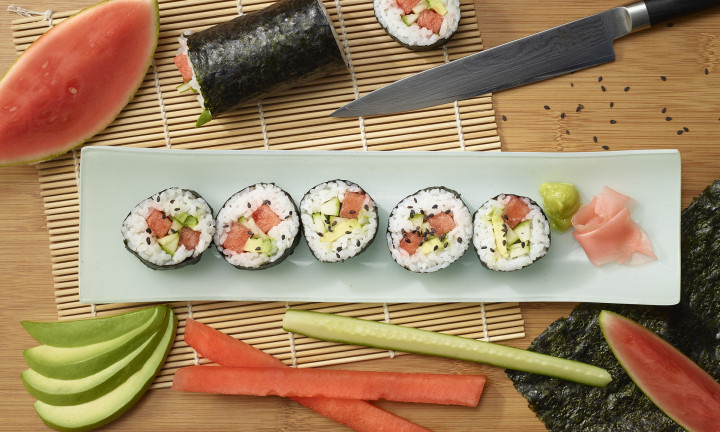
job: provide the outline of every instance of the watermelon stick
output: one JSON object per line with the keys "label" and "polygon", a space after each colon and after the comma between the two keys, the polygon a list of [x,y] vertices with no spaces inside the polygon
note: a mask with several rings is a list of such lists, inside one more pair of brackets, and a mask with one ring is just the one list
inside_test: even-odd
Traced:
{"label": "watermelon stick", "polygon": [[287,397],[323,397],[341,399],[377,400],[382,399],[404,402],[470,406],[477,406],[483,389],[486,378],[482,375],[465,375],[430,373],[413,373],[341,370],[283,368],[271,367],[239,367],[206,365],[180,368],[175,374],[172,386],[174,390],[194,392],[262,396],[273,395]]}
{"label": "watermelon stick", "polygon": [[[333,420],[360,432],[430,432],[430,430],[365,401],[359,400],[343,400],[318,397],[314,398],[290,398],[293,400]],[[220,365],[227,366],[272,367],[287,367],[282,361],[254,347],[204,324],[192,319],[186,320],[184,340],[202,356]]]}

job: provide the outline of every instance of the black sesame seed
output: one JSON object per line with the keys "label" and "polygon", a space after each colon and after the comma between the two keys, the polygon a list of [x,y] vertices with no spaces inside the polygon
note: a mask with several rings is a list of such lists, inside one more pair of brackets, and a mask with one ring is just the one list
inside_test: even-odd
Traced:
{"label": "black sesame seed", "polygon": [[708,75],[709,73],[709,72],[708,68],[705,68],[704,73],[704,74]]}
{"label": "black sesame seed", "polygon": [[563,113],[565,112],[561,113],[560,118],[563,119],[565,118],[565,113]]}
{"label": "black sesame seed", "polygon": [[146,231],[146,233],[150,234],[152,231],[150,228],[147,228]]}
{"label": "black sesame seed", "polygon": [[318,236],[323,237],[323,233],[318,232],[318,234],[317,232]]}
{"label": "black sesame seed", "polygon": [[349,214],[354,214],[357,212],[355,210],[351,210],[350,209]]}
{"label": "black sesame seed", "polygon": [[429,213],[431,214],[427,215],[427,218],[431,218],[434,217],[434,213]]}
{"label": "black sesame seed", "polygon": [[414,209],[413,211],[412,209],[410,212],[410,218],[414,217],[415,213]]}
{"label": "black sesame seed", "polygon": [[458,243],[462,243],[462,238],[460,237],[458,237],[457,240]]}
{"label": "black sesame seed", "polygon": [[338,252],[342,251],[342,247],[340,246],[339,245],[336,249],[337,253]]}
{"label": "black sesame seed", "polygon": [[606,91],[606,87],[605,86],[601,86],[601,89],[604,93]]}
{"label": "black sesame seed", "polygon": [[443,245],[444,248],[447,248],[448,247],[448,243],[446,241]]}
{"label": "black sesame seed", "polygon": [[502,215],[505,220],[509,220],[509,216],[506,214],[504,214]]}
{"label": "black sesame seed", "polygon": [[687,127],[683,127],[683,129],[685,132],[689,132],[689,129]]}
{"label": "black sesame seed", "polygon": [[156,199],[157,202],[160,202],[160,196],[158,195]]}
{"label": "black sesame seed", "polygon": [[574,87],[574,83],[571,82],[570,85],[572,87]]}
{"label": "black sesame seed", "polygon": [[224,224],[223,226],[225,229],[229,228],[229,225],[228,224]]}
{"label": "black sesame seed", "polygon": [[664,107],[661,112],[664,113],[668,112],[667,111],[667,108],[665,107]]}
{"label": "black sesame seed", "polygon": [[598,82],[601,82],[603,79],[603,77],[601,76],[598,77]]}
{"label": "black sesame seed", "polygon": [[488,249],[493,253],[496,251],[492,248]]}
{"label": "black sesame seed", "polygon": [[424,241],[421,241],[418,245],[418,246],[422,246],[424,243]]}
{"label": "black sesame seed", "polygon": [[264,199],[263,204],[270,205],[271,203],[271,201],[269,200],[265,200]]}
{"label": "black sesame seed", "polygon": [[340,258],[340,254],[338,253],[336,253],[336,257],[339,259]]}
{"label": "black sesame seed", "polygon": [[249,231],[248,229],[247,234],[251,236],[253,235],[253,232],[250,230]]}
{"label": "black sesame seed", "polygon": [[161,218],[164,219],[166,219],[168,217],[164,214],[162,214]]}
{"label": "black sesame seed", "polygon": [[524,248],[525,246],[525,242],[523,242],[525,241],[521,242],[521,247]]}
{"label": "black sesame seed", "polygon": [[616,120],[610,120],[610,124],[616,124]]}
{"label": "black sesame seed", "polygon": [[487,246],[481,246],[480,250],[481,249],[487,249]]}
{"label": "black sesame seed", "polygon": [[505,121],[507,120],[507,117],[504,115],[502,115],[502,120]]}
{"label": "black sesame seed", "polygon": [[408,238],[406,238],[404,239],[406,243],[411,243],[411,240]]}
{"label": "black sesame seed", "polygon": [[604,145],[601,147],[605,150],[609,150],[609,146],[605,145]]}
{"label": "black sesame seed", "polygon": [[288,214],[291,216],[293,213],[292,209],[291,212],[290,210]]}
{"label": "black sesame seed", "polygon": [[549,110],[550,110],[550,107],[548,105],[544,105],[544,109]]}
{"label": "black sesame seed", "polygon": [[440,247],[437,245],[435,245],[433,249],[433,251],[435,251]]}
{"label": "black sesame seed", "polygon": [[260,251],[261,249],[261,247],[259,246],[255,248],[255,251]]}
{"label": "black sesame seed", "polygon": [[439,205],[435,204],[431,207],[434,209],[438,208],[438,206]]}
{"label": "black sesame seed", "polygon": [[286,236],[283,234],[281,237],[282,240],[285,240]]}
{"label": "black sesame seed", "polygon": [[593,140],[594,142],[598,142],[598,140],[596,136],[593,136]]}
{"label": "black sesame seed", "polygon": [[364,207],[365,210],[368,211],[369,211],[369,205],[366,204]]}
{"label": "black sesame seed", "polygon": [[612,108],[614,106],[614,102],[610,102],[609,106]]}
{"label": "black sesame seed", "polygon": [[504,245],[508,244],[507,243],[505,239],[503,239],[502,244]]}
{"label": "black sesame seed", "polygon": [[177,211],[180,211],[180,208],[176,208],[173,210]]}
{"label": "black sesame seed", "polygon": [[149,246],[151,244],[151,240],[150,237],[146,237],[146,242]]}
{"label": "black sesame seed", "polygon": [[449,210],[447,210],[443,213],[447,214],[445,215],[450,214],[451,210],[447,209]]}
{"label": "black sesame seed", "polygon": [[356,246],[359,247],[361,246],[361,243],[359,239],[356,243]]}
{"label": "black sesame seed", "polygon": [[672,120],[672,117],[668,117],[670,116],[664,118],[666,119],[664,120],[668,121]]}
{"label": "black sesame seed", "polygon": [[678,130],[677,133],[677,135],[681,135],[683,132],[683,130]]}
{"label": "black sesame seed", "polygon": [[568,135],[570,134],[570,132],[567,128],[565,133],[567,134],[565,135]]}
{"label": "black sesame seed", "polygon": [[248,209],[249,208],[251,208],[251,204],[249,201],[247,204]]}
{"label": "black sesame seed", "polygon": [[336,220],[332,222],[331,225],[332,226],[334,227],[337,223],[337,220]]}
{"label": "black sesame seed", "polygon": [[351,231],[345,231],[345,234],[351,234]]}
{"label": "black sesame seed", "polygon": [[175,234],[177,231],[174,229],[170,229],[171,234]]}
{"label": "black sesame seed", "polygon": [[660,78],[662,81],[666,81],[667,77],[666,79],[666,76],[660,76]]}
{"label": "black sesame seed", "polygon": [[627,92],[630,90],[630,86],[628,86],[624,88],[624,91]]}

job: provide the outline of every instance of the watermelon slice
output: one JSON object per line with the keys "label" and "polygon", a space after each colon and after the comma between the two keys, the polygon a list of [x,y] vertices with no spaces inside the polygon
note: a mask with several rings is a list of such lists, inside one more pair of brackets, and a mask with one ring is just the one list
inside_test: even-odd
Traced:
{"label": "watermelon slice", "polygon": [[157,0],[108,0],[85,9],[50,29],[26,50],[0,80],[0,166],[28,163],[44,160],[62,154],[86,141],[111,123],[133,96],[141,84],[150,65],[157,45],[159,26],[159,14]]}
{"label": "watermelon slice", "polygon": [[689,431],[718,431],[720,407],[720,384],[691,360],[667,342],[651,331],[631,320],[612,312],[602,311],[599,315],[599,323],[604,336],[615,356],[633,381],[648,397],[661,410],[681,426]]}

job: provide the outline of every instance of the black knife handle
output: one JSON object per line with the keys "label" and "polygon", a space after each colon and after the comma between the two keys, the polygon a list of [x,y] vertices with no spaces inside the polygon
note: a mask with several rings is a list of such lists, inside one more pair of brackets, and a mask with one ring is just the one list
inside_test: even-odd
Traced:
{"label": "black knife handle", "polygon": [[650,20],[651,25],[672,19],[720,5],[720,0],[645,0],[646,6]]}

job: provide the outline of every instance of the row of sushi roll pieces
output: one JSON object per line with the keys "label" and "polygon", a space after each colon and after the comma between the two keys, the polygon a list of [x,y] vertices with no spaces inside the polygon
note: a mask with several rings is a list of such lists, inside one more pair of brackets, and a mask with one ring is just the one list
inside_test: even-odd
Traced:
{"label": "row of sushi roll pieces", "polygon": [[[260,183],[247,187],[231,196],[213,219],[213,209],[197,192],[174,187],[161,191],[139,203],[124,220],[121,230],[126,248],[152,269],[178,268],[199,261],[202,254],[213,242],[223,259],[237,268],[252,270],[269,268],[283,261],[299,243],[301,229],[312,254],[321,262],[341,262],[358,255],[368,248],[375,238],[379,228],[377,206],[370,195],[357,184],[346,180],[334,180],[316,185],[304,195],[298,209],[291,196],[273,183]],[[396,263],[408,270],[421,273],[433,272],[447,267],[462,256],[472,241],[483,266],[496,271],[512,271],[528,266],[546,254],[550,246],[550,224],[541,207],[530,198],[514,195],[499,195],[487,201],[472,215],[458,193],[444,187],[430,187],[419,191],[399,202],[390,212],[386,237],[390,254]]]}

